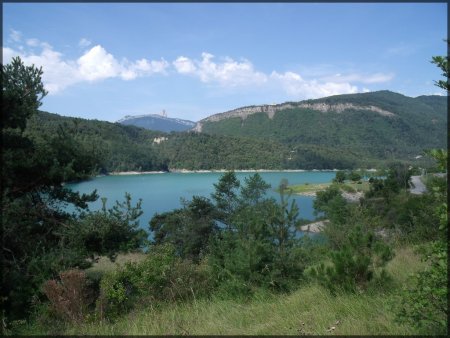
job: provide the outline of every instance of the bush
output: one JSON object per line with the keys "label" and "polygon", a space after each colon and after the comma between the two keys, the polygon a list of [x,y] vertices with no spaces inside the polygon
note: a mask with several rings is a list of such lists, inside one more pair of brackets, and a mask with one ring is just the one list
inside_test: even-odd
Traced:
{"label": "bush", "polygon": [[376,269],[384,266],[393,256],[392,250],[382,242],[376,239],[374,235],[371,231],[363,231],[362,227],[356,226],[348,236],[348,240],[344,244],[339,250],[335,250],[330,254],[331,262],[331,266],[326,266],[323,263],[317,267],[309,270],[309,274],[312,278],[317,280],[324,286],[329,289],[332,294],[336,294],[338,291],[351,292],[362,292],[370,286],[374,284],[381,285],[380,280],[387,281],[388,277],[382,268],[379,276],[375,278]]}
{"label": "bush", "polygon": [[357,181],[361,180],[362,177],[361,176],[358,172],[354,171],[351,171],[348,177],[350,177],[348,178],[354,182],[358,182]]}
{"label": "bush", "polygon": [[354,188],[348,185],[344,184],[343,184],[339,187],[344,191],[350,193],[354,193],[357,191]]}
{"label": "bush", "polygon": [[59,280],[48,280],[43,286],[43,291],[48,298],[51,304],[51,307],[57,316],[75,323],[79,323],[83,321],[87,314],[89,305],[93,303],[95,295],[88,282],[85,272],[77,269],[72,269],[59,274]]}
{"label": "bush", "polygon": [[207,262],[202,262],[198,265],[188,260],[183,260],[175,255],[175,248],[168,244],[153,247],[144,261],[137,263],[127,263],[124,267],[103,276],[100,286],[101,292],[97,304],[97,308],[100,318],[108,318],[113,319],[120,314],[129,310],[134,306],[145,303],[170,302],[181,300],[189,300],[208,295],[213,289]]}
{"label": "bush", "polygon": [[348,175],[345,171],[337,171],[336,174],[335,179],[334,177],[333,182],[338,183],[345,183],[343,182],[347,179]]}
{"label": "bush", "polygon": [[413,276],[414,282],[412,288],[404,289],[400,295],[397,307],[397,320],[403,322],[411,324],[421,329],[427,334],[433,334],[446,335],[448,322],[448,291],[447,287],[448,283],[447,270],[447,245],[442,242],[435,242],[430,245],[430,250],[426,259],[430,264],[428,268]]}

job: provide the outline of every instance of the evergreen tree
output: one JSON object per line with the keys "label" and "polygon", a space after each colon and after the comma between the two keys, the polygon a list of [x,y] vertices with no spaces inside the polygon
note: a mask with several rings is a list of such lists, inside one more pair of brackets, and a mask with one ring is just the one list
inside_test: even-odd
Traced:
{"label": "evergreen tree", "polygon": [[[91,214],[87,212],[88,203],[97,200],[96,192],[81,195],[64,188],[64,182],[85,177],[91,173],[95,167],[95,159],[83,152],[83,147],[75,140],[67,135],[63,127],[59,127],[55,135],[42,135],[36,138],[26,133],[28,120],[36,113],[46,92],[41,80],[42,70],[32,66],[25,66],[19,58],[14,58],[11,64],[2,66],[2,139],[3,143],[1,176],[2,218],[2,281],[1,298],[3,315],[9,319],[21,318],[27,315],[30,309],[30,305],[40,294],[40,287],[45,280],[70,267],[86,267],[89,255],[109,253],[112,257],[114,252],[123,248],[140,247],[143,243],[142,233],[133,226],[132,221],[127,215],[135,215],[135,208],[130,206],[126,212],[115,209],[108,215]],[[68,212],[68,204],[73,205],[74,212]],[[96,236],[95,246],[91,240]]]}

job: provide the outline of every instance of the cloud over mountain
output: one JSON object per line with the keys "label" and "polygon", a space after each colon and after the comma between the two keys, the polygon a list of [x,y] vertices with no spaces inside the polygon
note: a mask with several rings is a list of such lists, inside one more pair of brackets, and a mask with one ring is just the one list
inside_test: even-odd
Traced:
{"label": "cloud over mountain", "polygon": [[291,71],[279,72],[273,69],[271,73],[258,70],[250,60],[244,58],[237,60],[230,57],[217,58],[211,53],[203,52],[200,59],[191,58],[186,56],[178,56],[174,61],[169,62],[162,58],[158,60],[152,60],[144,58],[132,61],[125,58],[120,59],[107,51],[105,47],[99,44],[93,45],[91,41],[85,38],[81,38],[78,43],[78,47],[84,49],[80,57],[73,59],[68,58],[62,53],[57,51],[49,44],[34,38],[24,39],[20,31],[11,30],[9,39],[15,47],[3,47],[3,57],[6,64],[15,56],[20,56],[26,64],[33,64],[44,69],[43,81],[50,94],[55,94],[74,84],[82,82],[97,82],[107,79],[118,79],[130,81],[140,77],[149,77],[156,74],[171,76],[188,76],[210,86],[222,88],[238,88],[242,90],[254,88],[281,91],[291,99],[302,99],[361,92],[368,90],[357,85],[389,82],[395,75],[382,73],[365,73],[351,72],[344,74],[337,73],[306,77],[297,72]]}

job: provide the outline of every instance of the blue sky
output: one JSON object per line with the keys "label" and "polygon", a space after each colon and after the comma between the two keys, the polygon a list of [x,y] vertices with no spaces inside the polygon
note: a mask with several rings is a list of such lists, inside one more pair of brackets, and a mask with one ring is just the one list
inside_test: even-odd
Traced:
{"label": "blue sky", "polygon": [[192,3],[58,3],[3,3],[3,62],[7,63],[18,54],[26,63],[44,67],[44,82],[49,93],[43,100],[42,110],[62,115],[110,121],[114,122],[126,115],[167,112],[169,116],[196,121],[209,115],[248,105],[278,103],[343,94],[387,89],[409,96],[444,94],[432,81],[442,79],[440,70],[430,62],[432,56],[447,54],[447,3],[365,3],[347,4],[281,3],[237,4],[215,3],[206,4]]}

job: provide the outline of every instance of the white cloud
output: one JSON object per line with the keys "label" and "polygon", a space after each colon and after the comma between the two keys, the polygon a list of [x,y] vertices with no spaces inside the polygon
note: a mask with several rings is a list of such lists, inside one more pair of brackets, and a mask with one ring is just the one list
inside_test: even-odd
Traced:
{"label": "white cloud", "polygon": [[213,61],[214,56],[210,53],[202,52],[202,60],[192,60],[183,56],[178,57],[173,63],[177,71],[182,74],[190,74],[195,76],[205,83],[216,83],[224,87],[232,87],[254,85],[261,85],[267,81],[267,77],[264,73],[256,71],[250,61],[246,60],[238,62],[230,58],[225,58],[223,62],[217,63]]}
{"label": "white cloud", "polygon": [[153,60],[141,59],[134,62],[129,62],[126,59],[120,62],[111,54],[106,51],[101,45],[96,45],[88,50],[76,60],[65,60],[63,54],[54,50],[48,43],[42,42],[36,39],[28,39],[27,44],[32,47],[37,47],[42,48],[38,54],[31,51],[26,51],[21,45],[17,50],[7,47],[3,47],[3,57],[4,63],[9,63],[13,57],[20,56],[23,61],[26,65],[35,65],[43,68],[43,81],[46,88],[50,94],[56,93],[73,84],[85,81],[90,82],[111,78],[121,78],[124,80],[130,80],[140,76],[149,76],[156,73],[165,73],[169,63],[163,59],[159,60]]}
{"label": "white cloud", "polygon": [[277,82],[291,97],[298,99],[309,99],[341,94],[358,93],[358,88],[346,82],[320,82],[316,79],[308,80],[303,79],[299,74],[292,72],[286,72],[282,74],[275,71],[273,71],[270,76],[271,80]]}
{"label": "white cloud", "polygon": [[5,64],[6,64],[10,63],[13,57],[17,56],[17,52],[12,49],[7,47],[3,47],[2,52],[2,59],[4,63]]}
{"label": "white cloud", "polygon": [[200,63],[198,72],[202,82],[217,82],[223,86],[229,86],[233,87],[238,86],[257,85],[265,83],[267,80],[267,76],[263,73],[254,70],[254,68],[251,62],[247,60],[243,60],[242,62],[237,62],[230,58],[226,58],[225,62],[221,63],[216,63],[211,60],[215,57],[208,53],[202,53],[202,60]]}
{"label": "white cloud", "polygon": [[131,80],[137,77],[142,76],[148,76],[153,74],[158,73],[166,74],[166,68],[169,67],[169,63],[166,60],[162,59],[159,61],[154,60],[150,61],[142,59],[130,64],[128,61],[125,61],[121,67],[120,76],[125,80]]}
{"label": "white cloud", "polygon": [[117,76],[120,72],[120,65],[111,53],[110,55],[101,45],[96,45],[88,51],[76,61],[79,67],[79,72],[82,78],[86,80],[91,81],[99,80]]}
{"label": "white cloud", "polygon": [[91,45],[91,41],[85,38],[82,38],[79,42],[79,44],[78,45],[83,48],[87,47]]}
{"label": "white cloud", "polygon": [[166,69],[170,64],[162,58],[160,61],[153,60],[141,59],[134,62],[130,62],[126,59],[120,62],[111,54],[106,51],[102,46],[97,45],[93,47],[77,60],[79,67],[79,71],[82,78],[88,81],[102,80],[107,78],[120,77],[125,80],[131,80],[141,76],[148,76],[157,73],[165,73]]}
{"label": "white cloud", "polygon": [[37,39],[33,38],[32,39],[28,39],[26,40],[26,44],[32,47],[35,47],[39,45],[40,43],[41,42]]}
{"label": "white cloud", "polygon": [[188,58],[183,56],[179,56],[173,63],[173,64],[178,72],[182,74],[191,74],[195,72],[197,68],[196,67],[193,62]]}
{"label": "white cloud", "polygon": [[47,90],[51,93],[55,93],[65,88],[70,85],[79,81],[79,77],[77,73],[76,68],[73,62],[66,62],[61,59],[62,54],[54,51],[45,44],[40,54],[36,55],[31,54],[27,54],[23,52],[18,52],[9,48],[3,48],[3,55],[5,63],[9,63],[11,61],[12,57],[19,56],[26,65],[31,65],[33,64],[37,67],[42,67],[44,71],[43,77],[43,81]]}
{"label": "white cloud", "polygon": [[[355,93],[360,91],[355,83],[369,84],[389,81],[394,75],[385,73],[361,74],[356,72],[344,74],[339,73],[327,76],[325,71],[318,75],[302,73],[303,77],[298,73],[290,71],[266,73],[256,70],[253,64],[247,59],[236,60],[226,57],[216,61],[214,55],[206,52],[201,53],[201,59],[191,59],[184,56],[180,56],[170,63],[163,59],[157,60],[149,60],[144,58],[133,61],[125,59],[118,59],[99,44],[92,47],[89,40],[81,38],[78,46],[86,48],[78,58],[70,59],[65,58],[63,54],[54,50],[52,46],[37,39],[27,39],[25,47],[3,47],[3,59],[5,63],[9,63],[13,56],[20,56],[26,65],[34,64],[44,70],[43,81],[48,91],[52,94],[59,92],[76,83],[101,81],[110,78],[117,78],[128,81],[141,77],[157,74],[167,74],[167,70],[172,66],[177,73],[194,77],[204,83],[217,85],[222,88],[255,87],[276,91],[280,89],[295,99],[315,98],[346,93]],[[22,40],[20,32],[11,30],[17,40]],[[361,91],[369,91],[366,87]],[[31,47],[39,52],[32,51]]]}
{"label": "white cloud", "polygon": [[11,29],[10,38],[15,42],[20,42],[22,37],[22,33],[13,29]]}

